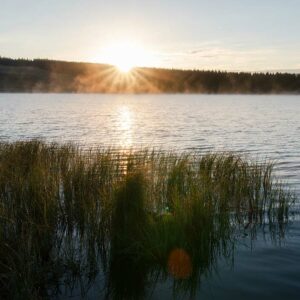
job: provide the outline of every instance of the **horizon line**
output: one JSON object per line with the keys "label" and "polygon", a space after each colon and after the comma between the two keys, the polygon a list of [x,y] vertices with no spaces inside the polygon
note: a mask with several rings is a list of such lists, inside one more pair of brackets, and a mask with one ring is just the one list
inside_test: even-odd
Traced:
{"label": "horizon line", "polygon": [[[254,70],[237,70],[219,69],[215,69],[211,68],[211,69],[188,68],[169,67],[147,66],[135,66],[131,69],[145,68],[152,69],[164,70],[177,71],[191,71],[214,72],[237,73],[248,73],[255,74],[259,73],[264,74],[269,73],[274,74],[278,73],[285,74],[291,74],[300,75],[300,68],[290,69],[276,69]],[[101,62],[90,61],[78,60],[58,59],[52,58],[41,58],[43,57],[37,58],[14,57],[9,57],[0,55],[0,59],[16,60],[33,61],[40,60],[58,62],[72,63],[87,64],[100,65],[104,66],[117,67],[114,65],[109,63]]]}

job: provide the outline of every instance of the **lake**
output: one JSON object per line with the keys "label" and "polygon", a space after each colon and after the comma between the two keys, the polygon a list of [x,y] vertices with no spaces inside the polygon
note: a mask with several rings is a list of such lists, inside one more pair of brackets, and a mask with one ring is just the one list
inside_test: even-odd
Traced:
{"label": "lake", "polygon": [[[205,153],[209,151],[233,151],[244,153],[251,158],[261,160],[268,159],[275,160],[277,176],[289,185],[296,195],[300,196],[300,96],[281,96],[202,95],[110,95],[58,94],[0,94],[0,140],[8,141],[24,140],[36,138],[60,142],[73,141],[84,147],[106,146],[121,147],[125,149],[147,147],[178,151],[194,151],[198,153]],[[274,238],[267,228],[259,229],[255,237],[241,236],[237,241],[233,264],[221,259],[218,268],[211,275],[203,277],[195,295],[196,299],[278,299],[286,298],[298,300],[300,291],[300,223],[296,210],[285,231],[285,235]],[[172,282],[168,279],[161,278],[147,290],[148,299],[173,299],[174,293]],[[103,285],[100,274],[99,279],[89,290],[88,299],[105,297],[101,292]],[[75,298],[80,298],[80,287],[71,292]],[[70,290],[61,297],[71,296]],[[178,298],[185,299],[179,293]]]}
{"label": "lake", "polygon": [[37,138],[60,142],[73,141],[83,146],[113,146],[125,148],[138,148],[146,146],[179,151],[190,150],[199,152],[216,151],[235,151],[248,153],[251,157],[261,159],[269,158],[276,161],[279,175],[286,179],[293,188],[299,189],[300,177],[299,171],[300,167],[300,96],[283,96],[199,95],[130,95],[44,94],[0,94],[0,140],[23,140]]}

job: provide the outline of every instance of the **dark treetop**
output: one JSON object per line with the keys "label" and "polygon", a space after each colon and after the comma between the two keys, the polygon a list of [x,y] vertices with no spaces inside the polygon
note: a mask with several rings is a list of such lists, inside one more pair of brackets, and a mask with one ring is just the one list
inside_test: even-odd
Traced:
{"label": "dark treetop", "polygon": [[266,94],[273,93],[277,94],[284,93],[296,94],[300,93],[300,74],[278,73],[256,73],[213,71],[187,70],[164,69],[154,68],[135,68],[126,74],[122,74],[114,67],[110,65],[59,61],[40,59],[29,60],[25,59],[12,59],[0,57],[0,92],[64,92],[93,93],[217,93]]}

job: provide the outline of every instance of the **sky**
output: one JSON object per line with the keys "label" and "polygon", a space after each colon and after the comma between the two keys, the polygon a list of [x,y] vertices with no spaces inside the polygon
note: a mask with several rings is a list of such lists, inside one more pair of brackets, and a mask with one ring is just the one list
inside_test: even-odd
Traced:
{"label": "sky", "polygon": [[76,61],[106,62],[104,53],[110,45],[119,41],[134,41],[149,53],[153,59],[143,62],[147,66],[187,69],[204,69],[242,71],[300,71],[300,0],[294,0],[146,0],[0,0],[0,56],[19,58],[43,58]]}

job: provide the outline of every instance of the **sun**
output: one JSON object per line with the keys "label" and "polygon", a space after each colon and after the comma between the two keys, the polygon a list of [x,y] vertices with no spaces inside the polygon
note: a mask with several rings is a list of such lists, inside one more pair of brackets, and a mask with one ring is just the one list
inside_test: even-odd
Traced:
{"label": "sun", "polygon": [[138,44],[134,42],[130,41],[119,41],[115,42],[108,46],[103,50],[102,61],[114,65],[121,73],[126,73],[130,72],[133,68],[143,66],[150,66],[153,62],[153,57],[151,57],[151,54]]}

